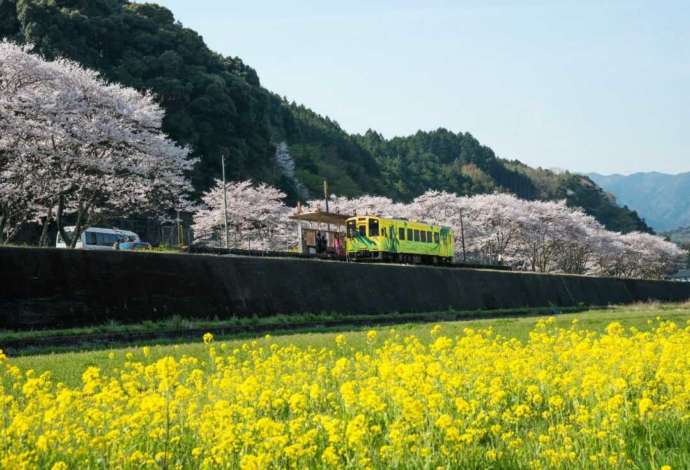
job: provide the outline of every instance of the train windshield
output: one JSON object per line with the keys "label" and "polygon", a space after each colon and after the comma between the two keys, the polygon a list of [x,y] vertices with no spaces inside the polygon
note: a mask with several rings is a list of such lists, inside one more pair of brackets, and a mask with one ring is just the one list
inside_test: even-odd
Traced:
{"label": "train windshield", "polygon": [[377,219],[369,219],[369,235],[370,237],[375,236],[379,236],[379,220]]}

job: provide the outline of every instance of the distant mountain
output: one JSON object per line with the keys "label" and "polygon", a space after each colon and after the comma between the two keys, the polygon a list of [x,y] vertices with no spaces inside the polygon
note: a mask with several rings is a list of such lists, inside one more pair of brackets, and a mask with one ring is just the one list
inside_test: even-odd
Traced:
{"label": "distant mountain", "polygon": [[237,57],[225,57],[210,50],[199,34],[176,21],[171,11],[159,5],[117,0],[0,0],[0,37],[35,45],[36,51],[49,58],[65,56],[98,71],[108,80],[154,93],[166,113],[163,125],[165,132],[180,144],[189,145],[200,161],[191,175],[198,195],[207,189],[219,175],[221,155],[226,158],[228,177],[232,179],[250,178],[275,185],[286,192],[289,202],[320,196],[325,178],[331,191],[347,197],[368,194],[385,195],[397,200],[408,201],[430,189],[450,191],[465,195],[498,191],[509,192],[526,199],[556,200],[565,199],[569,205],[581,207],[610,229],[625,232],[650,229],[635,212],[618,206],[613,199],[587,177],[566,172],[531,168],[515,160],[502,159],[470,134],[441,129],[388,139],[372,130],[362,135],[350,135],[336,121],[279,96],[262,86],[256,71]]}
{"label": "distant mountain", "polygon": [[690,247],[690,226],[688,227],[684,227],[675,229],[664,233],[663,235],[667,236],[672,241],[682,245],[686,245]]}
{"label": "distant mountain", "polygon": [[627,176],[618,174],[604,175],[593,173],[588,176],[605,190],[614,195],[619,204],[625,205],[637,211],[651,227],[660,232],[670,231],[682,227],[690,227],[690,172],[673,175],[655,172],[633,173]]}

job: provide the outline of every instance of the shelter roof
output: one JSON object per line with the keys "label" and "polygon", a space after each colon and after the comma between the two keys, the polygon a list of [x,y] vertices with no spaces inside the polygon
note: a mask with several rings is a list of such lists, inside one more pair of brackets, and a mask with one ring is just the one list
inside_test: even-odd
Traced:
{"label": "shelter roof", "polygon": [[299,212],[294,214],[289,217],[290,219],[299,221],[321,223],[337,225],[345,225],[348,218],[353,217],[353,215],[341,214],[329,212],[314,211],[312,212]]}

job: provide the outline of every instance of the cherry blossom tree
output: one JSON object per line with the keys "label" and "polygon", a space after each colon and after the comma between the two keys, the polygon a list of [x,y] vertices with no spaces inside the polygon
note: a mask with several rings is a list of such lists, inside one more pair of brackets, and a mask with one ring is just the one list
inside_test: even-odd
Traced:
{"label": "cherry blossom tree", "polygon": [[[11,194],[21,194],[22,200],[47,222],[54,212],[59,232],[70,246],[74,247],[82,229],[95,217],[110,213],[149,212],[159,213],[188,205],[184,196],[192,190],[186,175],[195,162],[187,158],[189,149],[179,147],[161,132],[164,112],[151,95],[104,81],[96,73],[68,60],[47,61],[22,47],[3,41],[0,47],[0,146],[2,183],[0,187],[0,200],[7,202]],[[64,219],[69,213],[75,218],[74,233],[64,231]]]}
{"label": "cherry blossom tree", "polygon": [[653,235],[637,233],[623,235],[606,230],[601,224],[578,208],[568,207],[564,201],[551,202],[522,200],[509,194],[498,194],[464,197],[437,191],[430,191],[412,201],[403,212],[413,219],[431,221],[453,228],[456,239],[456,259],[486,263],[500,262],[521,270],[660,279],[674,271],[682,261],[684,252],[674,244]]}
{"label": "cherry blossom tree", "polygon": [[[339,197],[331,195],[328,206],[329,212],[347,215],[375,215],[383,217],[404,217],[408,208],[405,204],[395,203],[389,197],[367,195],[354,198]],[[309,211],[325,211],[325,200],[309,200],[304,208]]]}
{"label": "cherry blossom tree", "polygon": [[473,252],[479,252],[479,247],[472,244],[480,238],[482,234],[479,224],[473,223],[473,219],[469,216],[472,211],[471,198],[461,197],[455,194],[441,191],[429,191],[413,200],[406,212],[411,220],[430,220],[437,224],[452,228],[455,238],[456,259],[463,261],[468,261],[468,249],[470,258]]}
{"label": "cherry blossom tree", "polygon": [[[226,184],[227,197],[228,245],[235,248],[274,250],[285,250],[291,241],[296,241],[296,225],[288,217],[293,211],[282,202],[286,195],[278,189],[263,183],[257,185],[248,179],[247,181],[231,182]],[[215,185],[202,196],[205,207],[195,213],[193,227],[197,240],[207,243],[215,243],[225,247],[223,183],[217,179]]]}
{"label": "cherry blossom tree", "polygon": [[579,208],[569,208],[563,221],[564,225],[562,230],[565,235],[561,240],[555,256],[554,271],[572,274],[586,274],[594,262],[594,256],[597,251],[597,238],[600,233],[606,232],[603,226],[592,217],[586,214]]}
{"label": "cherry blossom tree", "polygon": [[570,219],[570,210],[563,201],[554,202],[548,201],[520,201],[519,203],[523,209],[522,216],[515,221],[519,226],[519,232],[516,242],[516,255],[524,264],[525,269],[533,271],[545,272],[554,271],[558,255],[563,248],[571,242],[572,235],[568,231]]}
{"label": "cherry blossom tree", "polygon": [[[624,235],[606,230],[601,224],[578,208],[568,207],[565,201],[527,201],[508,194],[495,194],[464,197],[445,192],[429,191],[408,204],[397,203],[388,198],[377,196],[350,198],[330,196],[328,211],[348,215],[375,215],[386,217],[404,218],[451,227],[456,237],[456,260],[506,264],[520,270],[660,279],[671,272],[682,262],[684,252],[675,245],[654,235],[634,233]],[[274,188],[245,181],[228,184],[228,216],[232,246],[280,249],[296,240],[296,230],[287,217],[291,210],[282,203],[284,195]],[[222,184],[218,181],[215,187],[203,197],[207,208],[198,212],[194,218],[196,234],[204,240],[223,240]],[[325,211],[325,200],[311,200],[305,206],[306,211]]]}
{"label": "cherry blossom tree", "polygon": [[660,279],[674,272],[682,266],[686,254],[680,247],[657,236],[639,232],[633,232],[622,235],[617,234],[614,241],[600,264],[601,273],[620,277],[637,278]]}

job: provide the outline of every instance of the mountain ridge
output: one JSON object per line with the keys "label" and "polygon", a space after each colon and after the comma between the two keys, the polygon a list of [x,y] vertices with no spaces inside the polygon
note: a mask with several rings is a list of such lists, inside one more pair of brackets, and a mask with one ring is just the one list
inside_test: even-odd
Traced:
{"label": "mountain ridge", "polygon": [[587,175],[606,191],[612,194],[618,202],[626,205],[638,211],[648,224],[658,231],[667,232],[690,225],[690,172],[674,174],[653,171],[651,172],[638,172],[627,175],[615,174],[607,175],[596,173],[591,173]]}
{"label": "mountain ridge", "polygon": [[634,211],[620,207],[590,179],[585,176],[532,168],[516,160],[503,159],[468,133],[450,131],[443,128],[387,139],[372,130],[359,135],[346,133],[335,120],[281,97],[262,86],[256,71],[237,57],[225,57],[210,50],[198,33],[182,25],[169,9],[158,5],[134,3],[124,0],[63,0],[47,2],[39,0],[19,0],[0,3],[0,37],[33,44],[36,50],[48,58],[64,56],[100,72],[106,79],[142,90],[151,90],[165,110],[164,131],[177,141],[193,149],[192,156],[201,159],[191,177],[199,196],[220,174],[220,157],[225,155],[229,179],[256,179],[275,185],[287,193],[289,202],[320,195],[323,179],[327,179],[333,191],[346,197],[370,193],[407,201],[429,189],[444,190],[466,195],[506,190],[526,199],[566,199],[568,204],[580,206],[610,229],[624,232],[650,229]]}

